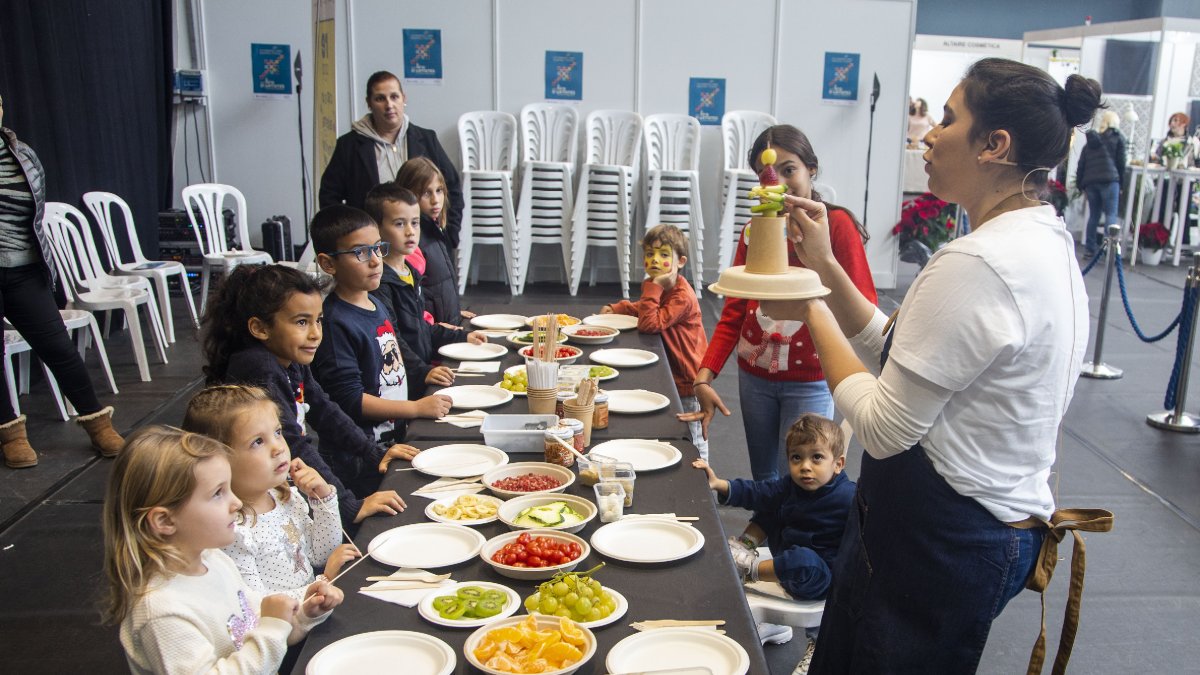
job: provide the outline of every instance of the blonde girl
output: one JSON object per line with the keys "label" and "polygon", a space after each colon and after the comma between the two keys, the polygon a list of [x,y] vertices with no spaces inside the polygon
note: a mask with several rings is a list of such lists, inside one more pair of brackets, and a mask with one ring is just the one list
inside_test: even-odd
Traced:
{"label": "blonde girl", "polygon": [[425,295],[426,305],[437,321],[457,326],[463,318],[473,318],[475,313],[461,310],[457,286],[454,250],[459,244],[459,231],[456,225],[447,225],[446,180],[436,164],[426,157],[417,157],[404,162],[396,176],[395,184],[409,190],[417,196],[421,214],[421,250],[425,260],[425,269],[422,284],[426,290]]}
{"label": "blonde girl", "polygon": [[234,564],[219,548],[232,543],[241,502],[230,489],[229,447],[207,437],[164,426],[149,426],[133,434],[116,460],[108,483],[103,511],[105,570],[109,583],[106,621],[117,624],[130,669],[132,673],[198,672],[263,673],[278,670],[288,645],[296,643],[342,601],[342,592],[323,580],[310,586],[302,603],[282,593],[263,597],[245,585]]}
{"label": "blonde girl", "polygon": [[[359,555],[353,544],[341,545],[342,533],[335,489],[299,458],[292,459],[283,434],[276,403],[264,390],[253,386],[225,385],[205,388],[188,403],[183,429],[211,437],[231,447],[232,490],[242,503],[234,542],[221,549],[232,558],[247,585],[258,593],[284,593],[300,601],[307,587],[315,581],[314,565],[324,565],[327,578],[334,578],[345,562]],[[289,473],[296,487],[288,486]]]}

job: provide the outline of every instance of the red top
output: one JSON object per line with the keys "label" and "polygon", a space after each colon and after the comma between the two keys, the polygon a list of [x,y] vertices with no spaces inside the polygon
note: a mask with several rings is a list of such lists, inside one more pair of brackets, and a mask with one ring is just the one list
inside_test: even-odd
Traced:
{"label": "red top", "polygon": [[[739,368],[767,380],[812,382],[825,379],[806,326],[795,329],[799,322],[772,321],[767,317],[760,320],[757,301],[727,297],[721,316],[700,366],[719,374],[731,352],[737,347]],[[873,303],[878,302],[861,237],[848,212],[841,209],[829,211],[830,240],[833,254],[857,288]],[[745,265],[746,239],[744,235],[738,242],[733,265]],[[797,257],[793,248],[788,245],[789,266],[804,267]]]}
{"label": "red top", "polygon": [[699,359],[708,346],[700,308],[695,292],[681,273],[671,291],[666,291],[648,278],[642,282],[642,297],[637,303],[626,300],[611,304],[614,313],[639,316],[638,329],[641,333],[661,334],[668,362],[680,396],[684,397],[693,396],[693,383],[699,368]]}

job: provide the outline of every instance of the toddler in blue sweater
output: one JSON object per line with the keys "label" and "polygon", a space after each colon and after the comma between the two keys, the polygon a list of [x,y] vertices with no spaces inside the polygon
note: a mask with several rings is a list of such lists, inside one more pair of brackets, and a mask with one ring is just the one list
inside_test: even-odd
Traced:
{"label": "toddler in blue sweater", "polygon": [[[754,512],[743,534],[729,540],[731,555],[746,581],[776,581],[793,597],[800,600],[814,600],[824,598],[830,586],[832,566],[839,547],[856,488],[844,473],[844,436],[839,426],[825,417],[807,412],[789,428],[786,440],[789,474],[770,480],[720,479],[704,460],[696,460],[692,466],[706,471],[710,488],[716,492],[720,503],[746,508]],[[756,548],[766,540],[773,558],[759,561]]]}

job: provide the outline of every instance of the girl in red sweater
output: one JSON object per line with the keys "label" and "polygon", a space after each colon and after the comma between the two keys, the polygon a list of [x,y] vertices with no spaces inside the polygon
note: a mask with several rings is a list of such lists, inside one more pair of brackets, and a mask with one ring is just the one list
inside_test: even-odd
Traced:
{"label": "girl in red sweater", "polygon": [[[758,301],[728,298],[695,379],[694,388],[701,411],[679,415],[685,421],[701,420],[707,438],[707,427],[718,408],[726,416],[731,414],[711,384],[736,347],[739,370],[739,396],[754,480],[768,480],[785,474],[783,443],[788,428],[802,413],[811,412],[833,418],[833,403],[806,326],[796,321],[778,321],[759,313]],[[777,150],[776,170],[791,194],[821,201],[821,196],[812,189],[812,180],[818,170],[818,160],[806,135],[792,125],[775,125],[761,133],[748,153],[751,165],[761,172],[760,155],[768,146]],[[868,237],[864,228],[847,209],[828,204],[833,253],[859,290],[874,303],[877,299],[863,244]],[[739,241],[732,265],[745,265],[747,242],[744,235]],[[793,250],[789,249],[789,265],[803,267]]]}

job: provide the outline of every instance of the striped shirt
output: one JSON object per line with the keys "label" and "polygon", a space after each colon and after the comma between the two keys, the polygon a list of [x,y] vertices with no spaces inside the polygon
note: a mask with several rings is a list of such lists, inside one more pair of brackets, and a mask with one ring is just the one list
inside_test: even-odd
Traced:
{"label": "striped shirt", "polygon": [[36,208],[32,192],[16,156],[0,137],[0,267],[14,267],[36,263],[39,259],[32,223]]}

